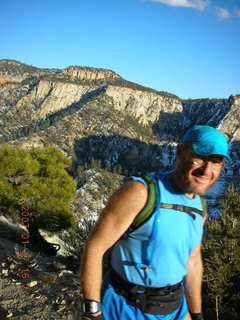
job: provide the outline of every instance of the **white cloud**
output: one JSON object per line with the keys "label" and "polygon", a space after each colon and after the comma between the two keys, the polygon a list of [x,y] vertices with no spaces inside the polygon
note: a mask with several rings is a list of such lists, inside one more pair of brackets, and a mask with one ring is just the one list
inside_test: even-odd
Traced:
{"label": "white cloud", "polygon": [[179,7],[194,8],[199,10],[203,10],[207,7],[209,6],[209,0],[152,0],[150,1],[157,2],[171,6],[175,7]]}
{"label": "white cloud", "polygon": [[230,18],[231,14],[228,10],[220,7],[214,7],[215,11],[215,13],[220,20],[222,21],[227,19]]}
{"label": "white cloud", "polygon": [[221,7],[215,6],[212,4],[212,0],[149,0],[147,1],[155,2],[163,4],[174,7],[178,7],[193,8],[202,11],[206,9],[207,8],[209,8],[211,12],[217,16],[220,21],[223,21],[233,16],[233,15],[237,16],[236,15],[240,17],[240,8],[236,9],[234,13],[226,9]]}

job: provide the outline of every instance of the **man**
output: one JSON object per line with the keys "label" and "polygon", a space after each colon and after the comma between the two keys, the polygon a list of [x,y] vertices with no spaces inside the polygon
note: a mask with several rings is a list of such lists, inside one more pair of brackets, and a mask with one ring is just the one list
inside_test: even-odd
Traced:
{"label": "man", "polygon": [[[135,230],[129,231],[133,222],[148,202],[148,187],[144,180],[135,177],[112,196],[107,206],[103,211],[86,245],[82,261],[80,277],[84,296],[83,310],[84,314],[81,319],[130,320],[138,319],[153,320],[161,319],[168,320],[203,320],[201,305],[202,262],[201,255],[201,241],[203,229],[202,204],[199,196],[205,193],[217,180],[224,165],[224,160],[231,160],[228,153],[228,144],[225,136],[212,127],[206,126],[194,126],[185,133],[181,144],[177,145],[176,164],[174,171],[167,173],[159,173],[154,176],[159,191],[158,196],[159,203],[152,215]],[[111,248],[111,269],[105,276],[102,286],[102,264],[104,253]]]}

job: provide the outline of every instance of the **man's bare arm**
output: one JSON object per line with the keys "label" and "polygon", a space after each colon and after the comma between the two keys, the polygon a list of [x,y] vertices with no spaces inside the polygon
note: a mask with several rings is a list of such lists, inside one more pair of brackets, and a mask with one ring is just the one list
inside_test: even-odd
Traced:
{"label": "man's bare arm", "polygon": [[107,206],[102,212],[94,230],[86,244],[82,259],[81,265],[80,278],[84,296],[87,299],[100,301],[100,295],[102,280],[102,262],[104,253],[118,241],[118,240],[129,227],[138,213],[139,213],[146,203],[147,199],[147,190],[143,184],[135,181],[131,181],[123,186],[123,187],[112,196]]}
{"label": "man's bare arm", "polygon": [[193,313],[201,313],[202,311],[202,300],[201,295],[202,281],[203,267],[201,253],[201,244],[194,249],[192,254],[188,262],[188,274],[186,275],[185,282],[185,291],[188,304],[190,312]]}

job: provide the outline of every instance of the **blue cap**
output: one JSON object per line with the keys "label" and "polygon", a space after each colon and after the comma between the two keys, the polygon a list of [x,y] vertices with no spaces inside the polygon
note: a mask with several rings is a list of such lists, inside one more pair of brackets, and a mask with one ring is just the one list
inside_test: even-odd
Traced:
{"label": "blue cap", "polygon": [[192,147],[195,154],[203,156],[214,155],[222,155],[230,162],[232,161],[229,155],[229,150],[228,142],[225,136],[213,127],[201,125],[196,125],[189,129],[184,135],[182,139],[182,143],[192,142]]}

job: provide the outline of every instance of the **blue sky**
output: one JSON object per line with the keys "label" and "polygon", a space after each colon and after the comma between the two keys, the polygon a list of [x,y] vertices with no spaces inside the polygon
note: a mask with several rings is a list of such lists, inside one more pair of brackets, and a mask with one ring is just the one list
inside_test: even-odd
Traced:
{"label": "blue sky", "polygon": [[240,94],[240,0],[62,0],[2,0],[0,7],[0,58],[13,59],[39,67],[50,68],[64,68],[70,65],[88,66],[111,69],[126,79],[157,90],[167,91],[177,95],[182,98],[227,98],[232,94]]}

